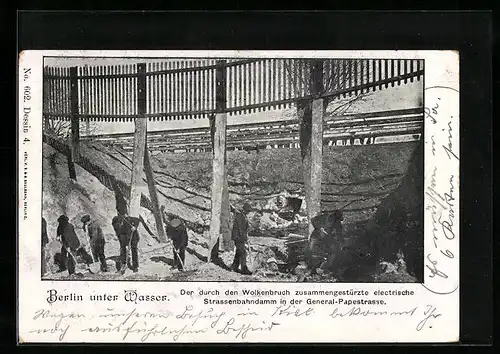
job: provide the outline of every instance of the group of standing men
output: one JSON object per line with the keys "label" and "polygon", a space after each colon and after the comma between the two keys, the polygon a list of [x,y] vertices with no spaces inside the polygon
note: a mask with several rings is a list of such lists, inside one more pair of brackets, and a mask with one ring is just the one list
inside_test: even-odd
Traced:
{"label": "group of standing men", "polygon": [[[108,267],[106,262],[105,249],[106,241],[100,224],[89,215],[85,215],[81,218],[82,228],[89,237],[91,257],[82,245],[73,225],[66,215],[61,215],[58,219],[57,235],[56,239],[61,243],[61,250],[59,255],[54,258],[55,262],[59,265],[61,271],[67,270],[70,275],[75,273],[77,257],[81,257],[86,263],[100,262],[101,272],[108,272]],[[113,218],[111,223],[120,244],[120,254],[116,263],[117,272],[123,273],[128,266],[133,272],[138,272],[139,264],[138,253],[139,233],[137,229],[141,220],[122,212]],[[249,245],[248,240],[249,225],[247,215],[251,209],[249,204],[245,203],[243,209],[235,212],[234,221],[231,237],[235,244],[235,256],[230,270],[248,275],[252,274],[247,265],[247,257]],[[185,224],[179,218],[174,217],[170,218],[164,218],[167,236],[173,241],[173,256],[174,262],[173,267],[181,271],[185,269],[185,254],[188,243],[188,234]],[[47,233],[47,221],[42,217],[42,276],[46,273],[45,254],[45,247],[49,241]],[[131,254],[131,262],[127,257],[129,249]]]}
{"label": "group of standing men", "polygon": [[[83,247],[72,223],[69,222],[69,218],[65,215],[61,215],[57,220],[58,223],[56,240],[61,243],[61,249],[60,254],[54,256],[55,263],[58,264],[61,271],[67,270],[70,275],[75,273],[75,269],[77,261],[77,257],[81,257],[87,264],[95,262],[99,262],[101,272],[108,272],[108,267],[106,262],[105,249],[105,238],[101,226],[96,220],[92,220],[90,215],[84,215],[80,220],[82,224],[82,228],[89,238],[89,242],[91,255],[88,254],[87,250]],[[127,261],[127,248],[129,245],[132,255],[132,262],[128,265],[134,272],[138,272],[138,261],[137,246],[139,239],[139,234],[137,230],[139,219],[125,215],[118,215],[112,219],[112,225],[120,243],[120,254],[117,264],[117,272],[124,272]],[[45,254],[45,248],[49,241],[47,230],[47,221],[42,217],[42,276],[46,273]]]}
{"label": "group of standing men", "polygon": [[[80,240],[76,233],[74,225],[69,222],[69,218],[65,215],[61,215],[57,220],[58,221],[57,234],[56,238],[61,244],[61,249],[59,257],[55,257],[55,261],[59,266],[61,270],[67,270],[70,275],[75,273],[76,261],[77,256],[82,257],[86,263],[90,263],[94,260],[100,261],[101,267],[101,271],[105,272],[108,271],[104,251],[105,239],[100,226],[96,221],[90,219],[90,215],[84,215],[80,220],[82,223],[82,228],[87,234],[89,238],[90,249],[92,256],[82,247]],[[49,242],[46,228],[47,224],[45,218],[42,218],[42,255],[44,260],[44,253],[45,245]],[[45,273],[45,262],[42,262],[42,274]]]}
{"label": "group of standing men", "polygon": [[[81,257],[85,263],[100,262],[102,272],[108,272],[105,253],[105,238],[101,226],[96,220],[92,220],[90,215],[85,215],[81,218],[82,228],[88,236],[92,257],[82,246],[74,226],[66,215],[61,215],[58,219],[57,235],[56,239],[61,243],[61,250],[59,255],[54,257],[55,263],[59,265],[61,271],[67,270],[70,275],[74,274],[77,261],[76,257]],[[138,272],[139,264],[138,253],[139,233],[137,229],[141,220],[122,212],[113,218],[111,223],[120,244],[120,254],[116,263],[117,272],[124,273],[127,266],[134,272]],[[167,224],[166,230],[174,245],[174,266],[180,270],[184,270],[185,252],[188,242],[187,231],[183,222],[175,218]],[[46,219],[42,217],[42,276],[46,273],[45,248],[49,242]],[[129,249],[131,254],[131,260],[127,258]]]}

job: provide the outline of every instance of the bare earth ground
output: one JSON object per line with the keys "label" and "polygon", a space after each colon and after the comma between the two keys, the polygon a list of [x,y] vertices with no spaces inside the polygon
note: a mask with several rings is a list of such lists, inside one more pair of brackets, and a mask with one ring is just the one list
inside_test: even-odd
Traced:
{"label": "bare earth ground", "polygon": [[[45,279],[68,279],[67,272],[58,272],[51,257],[60,250],[60,244],[55,240],[57,217],[61,214],[66,214],[77,229],[77,234],[84,245],[87,241],[79,221],[84,214],[89,214],[101,223],[107,241],[105,251],[111,272],[94,275],[88,272],[85,265],[79,265],[79,272],[71,277],[88,279],[194,281],[297,281],[297,276],[282,266],[286,260],[285,238],[275,237],[277,231],[305,234],[307,227],[304,221],[292,223],[279,219],[271,220],[272,212],[277,210],[276,197],[281,194],[303,197],[302,173],[299,149],[277,149],[254,152],[237,151],[228,153],[228,178],[231,204],[239,207],[244,200],[249,200],[254,208],[250,242],[252,246],[248,265],[255,273],[249,277],[206,262],[207,240],[202,233],[189,230],[190,239],[186,259],[186,272],[172,270],[173,257],[170,243],[160,245],[141,225],[139,249],[140,266],[138,274],[127,271],[123,276],[115,272],[115,260],[119,253],[119,245],[111,226],[111,219],[115,215],[114,194],[95,178],[77,165],[77,183],[69,178],[66,158],[44,143],[43,152],[43,202],[42,213],[48,224],[49,243],[47,259],[50,270]],[[406,170],[408,161],[416,143],[344,147],[325,147],[323,169],[322,210],[332,210],[349,204],[344,211],[346,232],[354,235],[360,231],[352,225],[368,219],[382,200],[398,185]],[[211,153],[180,153],[176,154],[157,154],[151,159],[156,179],[160,202],[170,212],[201,228],[208,229],[210,213]],[[93,143],[82,145],[82,153],[109,173],[128,184],[130,179],[132,157],[121,150]],[[149,210],[142,208],[141,213],[150,230],[155,230],[154,218]],[[226,252],[221,255],[226,265],[230,265],[234,252]],[[327,274],[320,277],[322,281],[336,281]],[[398,275],[401,281],[409,281],[402,275]],[[143,193],[149,195],[146,186]]]}

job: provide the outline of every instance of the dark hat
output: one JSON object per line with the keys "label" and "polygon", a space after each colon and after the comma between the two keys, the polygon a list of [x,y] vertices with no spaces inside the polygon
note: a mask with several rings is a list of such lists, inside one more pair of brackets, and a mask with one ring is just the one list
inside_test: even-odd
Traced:
{"label": "dark hat", "polygon": [[65,215],[60,215],[60,216],[57,221],[60,222],[68,222],[69,220],[69,218]]}
{"label": "dark hat", "polygon": [[91,220],[90,215],[86,214],[88,215],[84,215],[81,219],[81,222],[84,223],[89,222]]}
{"label": "dark hat", "polygon": [[179,227],[181,225],[181,221],[180,220],[176,218],[177,219],[173,219],[170,223],[171,226],[175,228]]}
{"label": "dark hat", "polygon": [[243,207],[243,211],[245,212],[249,212],[251,209],[251,207],[249,203],[247,202],[245,203],[244,203]]}
{"label": "dark hat", "polygon": [[334,213],[334,215],[337,220],[341,220],[342,222],[343,218],[343,214],[341,210],[335,210]]}

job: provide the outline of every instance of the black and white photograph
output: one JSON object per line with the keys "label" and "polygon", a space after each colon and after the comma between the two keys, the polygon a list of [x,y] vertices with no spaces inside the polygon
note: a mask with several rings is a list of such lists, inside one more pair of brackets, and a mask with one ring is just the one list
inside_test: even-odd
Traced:
{"label": "black and white photograph", "polygon": [[43,61],[43,102],[41,279],[53,281],[266,282],[283,283],[424,283],[424,59],[392,56],[385,58],[362,57],[284,57],[94,57],[44,56]]}

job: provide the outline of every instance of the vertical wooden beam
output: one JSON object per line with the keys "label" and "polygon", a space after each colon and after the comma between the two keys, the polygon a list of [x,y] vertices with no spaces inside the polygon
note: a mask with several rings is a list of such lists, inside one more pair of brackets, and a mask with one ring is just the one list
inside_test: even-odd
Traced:
{"label": "vertical wooden beam", "polygon": [[309,217],[310,201],[311,181],[310,177],[311,147],[311,137],[312,105],[310,100],[302,100],[297,103],[297,113],[299,121],[299,138],[301,153],[304,188],[304,192],[307,212]]}
{"label": "vertical wooden beam", "polygon": [[217,65],[216,74],[216,90],[215,94],[216,104],[216,112],[212,123],[213,139],[212,143],[213,147],[213,178],[212,187],[211,210],[210,239],[208,254],[207,259],[209,262],[213,260],[215,253],[214,246],[218,245],[221,247],[220,237],[222,221],[222,215],[224,184],[226,177],[225,161],[226,139],[227,115],[225,111],[226,107],[226,75],[225,62],[219,59],[216,64]]}
{"label": "vertical wooden beam", "polygon": [[153,209],[153,213],[155,220],[156,225],[159,239],[161,243],[165,243],[166,241],[165,231],[162,219],[158,198],[154,177],[153,170],[150,161],[149,152],[147,146],[147,137],[145,142],[144,163],[144,169],[146,176],[150,197],[152,203]]}
{"label": "vertical wooden beam", "polygon": [[221,233],[223,242],[221,246],[222,250],[227,251],[231,251],[234,247],[234,243],[231,238],[230,212],[229,195],[228,191],[227,170],[227,153],[225,148],[224,167],[223,192],[222,195],[221,220]]}
{"label": "vertical wooden beam", "polygon": [[141,190],[139,185],[142,180],[143,165],[146,143],[147,124],[146,111],[146,63],[141,63],[136,65],[138,70],[137,83],[138,117],[139,118],[135,118],[135,125],[134,144],[130,196],[130,215],[134,217],[139,217],[140,211]]}
{"label": "vertical wooden beam", "polygon": [[45,67],[43,69],[43,110],[44,124],[43,126],[44,132],[48,132],[48,131],[50,127],[49,117],[49,113],[53,113],[50,109],[50,93],[51,89],[50,80],[47,76],[49,74],[48,69],[49,68]]}
{"label": "vertical wooden beam", "polygon": [[[316,98],[324,91],[323,74],[323,60],[315,60],[312,67],[311,76],[312,92],[313,96],[312,107],[311,136],[311,144],[310,183],[311,187],[310,192],[309,221],[321,211],[321,193],[323,146],[323,126],[324,102],[324,98]],[[310,223],[310,230],[312,233],[312,226]]]}
{"label": "vertical wooden beam", "polygon": [[[306,204],[309,221],[321,211],[321,190],[322,168],[323,136],[324,99],[317,97],[324,91],[323,74],[323,60],[315,60],[311,62],[310,81],[310,91],[313,96],[312,102],[301,102],[298,106],[298,111],[300,126],[300,141]],[[313,230],[311,222],[309,225],[309,236]]]}
{"label": "vertical wooden beam", "polygon": [[71,158],[72,162],[78,163],[80,155],[80,135],[79,118],[78,95],[78,80],[77,67],[70,67],[70,81],[71,89],[70,93],[71,109]]}

